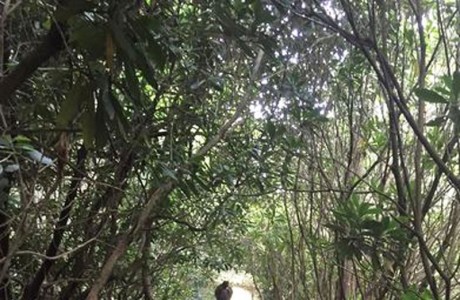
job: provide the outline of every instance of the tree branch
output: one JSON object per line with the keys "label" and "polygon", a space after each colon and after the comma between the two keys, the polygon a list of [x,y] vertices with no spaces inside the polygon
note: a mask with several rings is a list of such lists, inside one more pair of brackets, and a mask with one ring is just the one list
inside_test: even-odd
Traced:
{"label": "tree branch", "polygon": [[63,34],[64,30],[62,25],[54,23],[49,31],[40,44],[22,60],[20,64],[6,76],[0,80],[0,105],[7,105],[9,99],[18,88],[34,73],[36,69],[64,48],[64,39]]}
{"label": "tree branch", "polygon": [[[119,238],[116,246],[109,257],[104,264],[100,274],[88,293],[87,300],[97,300],[100,292],[107,282],[117,261],[125,252],[132,241],[137,238],[147,225],[151,218],[151,214],[154,209],[167,195],[171,193],[176,186],[176,180],[169,179],[152,192],[147,203],[135,223],[128,232],[124,234]],[[215,136],[206,144],[196,152],[191,159],[191,161],[199,160],[218,144],[233,127],[240,117],[243,111],[248,105],[254,93],[249,92],[243,100],[239,104],[235,112],[221,127]],[[254,81],[260,67],[264,52],[260,51],[256,59],[255,64],[251,76],[251,82]],[[190,163],[183,168],[188,168],[192,165]]]}
{"label": "tree branch", "polygon": [[[74,172],[69,190],[54,231],[52,240],[50,243],[46,252],[46,257],[52,257],[56,255],[63,237],[65,231],[65,227],[70,216],[70,213],[80,185],[84,175],[82,170],[86,156],[86,149],[82,146],[77,153],[77,167]],[[43,262],[32,281],[26,286],[22,299],[36,299],[44,279],[50,269],[54,263],[54,260],[46,258]]]}

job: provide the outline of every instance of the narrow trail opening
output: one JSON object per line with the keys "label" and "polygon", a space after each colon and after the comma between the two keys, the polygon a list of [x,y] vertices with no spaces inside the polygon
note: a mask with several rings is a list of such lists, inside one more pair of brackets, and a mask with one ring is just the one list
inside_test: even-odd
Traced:
{"label": "narrow trail opening", "polygon": [[229,281],[232,288],[233,292],[232,300],[259,300],[256,289],[255,289],[252,277],[250,274],[245,273],[241,272],[237,272],[233,270],[220,273],[217,280],[218,284],[225,280]]}

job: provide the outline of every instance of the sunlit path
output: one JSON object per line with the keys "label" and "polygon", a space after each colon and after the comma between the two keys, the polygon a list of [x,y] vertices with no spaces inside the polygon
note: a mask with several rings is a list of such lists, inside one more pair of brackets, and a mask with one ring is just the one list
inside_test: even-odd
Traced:
{"label": "sunlit path", "polygon": [[245,273],[232,271],[221,272],[217,282],[221,282],[228,279],[233,290],[232,300],[257,300],[259,299],[256,294],[251,275]]}
{"label": "sunlit path", "polygon": [[251,292],[243,288],[236,286],[234,287],[233,288],[233,295],[232,300],[255,300]]}

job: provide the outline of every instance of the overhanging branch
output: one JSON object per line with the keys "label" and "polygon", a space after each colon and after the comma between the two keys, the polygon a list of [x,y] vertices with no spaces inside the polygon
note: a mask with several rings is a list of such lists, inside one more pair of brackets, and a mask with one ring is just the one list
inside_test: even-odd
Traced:
{"label": "overhanging branch", "polygon": [[16,68],[12,70],[9,74],[0,80],[0,105],[7,105],[10,98],[14,93],[37,69],[40,66],[64,48],[64,42],[63,29],[59,26],[61,25],[54,23],[51,28],[40,44],[25,57]]}

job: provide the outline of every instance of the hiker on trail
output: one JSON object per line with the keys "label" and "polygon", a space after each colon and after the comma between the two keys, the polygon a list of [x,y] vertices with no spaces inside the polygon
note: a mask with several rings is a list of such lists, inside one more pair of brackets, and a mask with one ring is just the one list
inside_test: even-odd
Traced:
{"label": "hiker on trail", "polygon": [[233,292],[230,286],[228,281],[224,281],[223,283],[218,286],[217,287],[215,290],[215,294],[216,300],[230,300]]}

